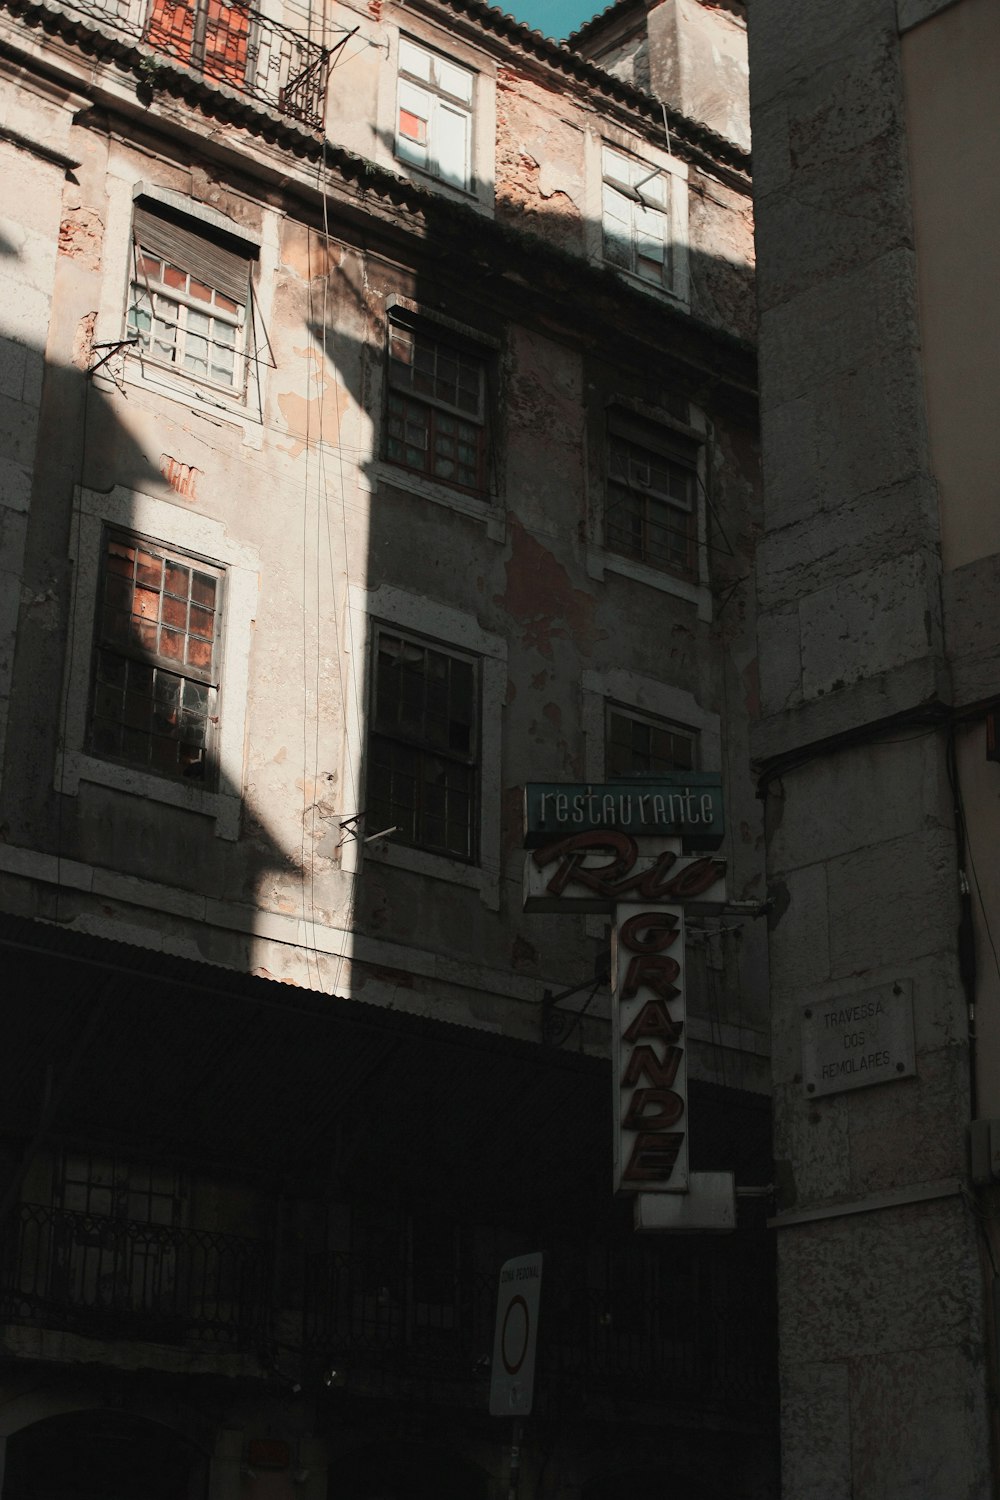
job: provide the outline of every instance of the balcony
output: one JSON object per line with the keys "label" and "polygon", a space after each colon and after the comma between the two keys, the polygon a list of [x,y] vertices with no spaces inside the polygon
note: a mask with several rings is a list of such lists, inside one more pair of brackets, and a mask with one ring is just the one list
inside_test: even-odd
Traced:
{"label": "balcony", "polygon": [[329,63],[329,50],[246,5],[215,0],[43,0],[44,11],[101,23],[100,29],[117,39],[132,38],[152,54],[142,66],[148,87],[156,87],[156,59],[183,69],[199,79],[222,86],[315,132],[321,132]]}
{"label": "balcony", "polygon": [[346,1371],[351,1388],[388,1387],[399,1381],[444,1382],[472,1389],[475,1366],[491,1353],[496,1300],[496,1278],[485,1273],[448,1271],[409,1272],[402,1262],[381,1263],[367,1256],[331,1252],[310,1257],[305,1265],[303,1343],[307,1363]]}
{"label": "balcony", "polygon": [[[766,1409],[774,1394],[773,1328],[763,1308],[720,1305],[707,1295],[700,1309],[682,1293],[612,1292],[554,1282],[543,1287],[536,1366],[536,1409],[551,1416],[587,1405],[598,1411],[604,1398],[627,1399],[636,1407],[685,1408],[750,1418]],[[310,1258],[305,1280],[304,1353],[313,1369],[335,1370],[348,1389],[397,1394],[417,1380],[430,1395],[434,1383],[451,1382],[453,1400],[483,1405],[493,1341],[497,1278],[475,1273],[407,1274],[402,1266],[379,1266],[364,1256],[328,1254]]]}
{"label": "balcony", "polygon": [[52,1329],[108,1340],[124,1339],[211,1349],[263,1352],[269,1347],[271,1320],[271,1251],[267,1244],[231,1235],[86,1214],[22,1203],[0,1240],[0,1323]]}

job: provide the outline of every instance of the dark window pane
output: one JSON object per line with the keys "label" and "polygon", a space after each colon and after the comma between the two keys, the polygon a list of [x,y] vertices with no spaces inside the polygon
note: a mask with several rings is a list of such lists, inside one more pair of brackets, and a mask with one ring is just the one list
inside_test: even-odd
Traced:
{"label": "dark window pane", "polygon": [[[103,596],[123,603],[130,611],[105,607],[100,615],[100,640],[118,648],[96,652],[94,697],[90,744],[95,753],[113,755],[168,775],[203,774],[204,748],[208,739],[210,690],[206,683],[180,675],[187,666],[200,674],[212,668],[218,579],[148,546],[134,546],[119,538],[108,539],[104,560]],[[175,662],[178,672],[166,672],[156,663]]]}
{"label": "dark window pane", "polygon": [[477,711],[476,673],[472,662],[382,630],[376,655],[375,718],[379,733],[372,736],[369,751],[367,808],[369,831],[396,825],[394,839],[466,859],[474,858],[477,770],[472,761],[475,743],[474,722]]}

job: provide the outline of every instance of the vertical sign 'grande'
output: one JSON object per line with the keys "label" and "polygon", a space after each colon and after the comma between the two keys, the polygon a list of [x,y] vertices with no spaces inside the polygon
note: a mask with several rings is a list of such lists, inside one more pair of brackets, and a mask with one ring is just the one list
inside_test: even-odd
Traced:
{"label": "vertical sign 'grande'", "polygon": [[688,1191],[687,1082],[684,1029],[686,1020],[684,907],[680,905],[650,907],[644,904],[618,903],[615,909],[614,987],[612,1057],[614,1073],[615,1141],[615,1190],[627,1192],[684,1192]]}

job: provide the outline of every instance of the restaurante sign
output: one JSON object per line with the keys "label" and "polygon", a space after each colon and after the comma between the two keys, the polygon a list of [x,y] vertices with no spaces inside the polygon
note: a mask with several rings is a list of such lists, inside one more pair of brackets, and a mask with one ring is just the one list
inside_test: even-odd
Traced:
{"label": "restaurante sign", "polygon": [[724,817],[720,777],[710,773],[690,772],[662,777],[654,782],[647,778],[607,784],[589,783],[550,783],[528,784],[525,789],[525,848],[537,847],[559,836],[607,829],[634,836],[681,837],[690,848],[718,848],[724,833]]}

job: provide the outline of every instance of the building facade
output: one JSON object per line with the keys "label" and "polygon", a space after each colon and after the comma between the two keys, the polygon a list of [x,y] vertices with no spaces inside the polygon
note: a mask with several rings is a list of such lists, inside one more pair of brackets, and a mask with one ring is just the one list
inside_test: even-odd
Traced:
{"label": "building facade", "polygon": [[[758,1197],[743,1198],[739,1231],[724,1240],[639,1238],[612,1193],[606,919],[523,913],[522,789],[527,781],[598,781],[693,769],[722,773],[731,912],[692,926],[689,949],[692,1165],[734,1171],[743,1190],[769,1183],[766,939],[752,912],[764,897],[758,806],[747,766],[748,698],[755,652],[751,549],[758,520],[752,235],[746,143],[709,102],[668,92],[669,37],[720,25],[738,76],[741,17],[709,7],[616,10],[569,47],[544,40],[479,2],[285,6],[14,0],[3,11],[3,778],[0,916],[9,987],[1,1049],[3,1497],[130,1492],[246,1500],[495,1495],[507,1489],[510,1425],[486,1414],[497,1268],[507,1256],[542,1249],[546,1264],[536,1410],[524,1435],[523,1482],[540,1495],[606,1497],[660,1473],[664,1448],[691,1495],[770,1493],[774,1477],[770,1246]],[[704,79],[704,46],[669,89]]]}
{"label": "building facade", "polygon": [[991,1123],[997,1115],[996,703],[1000,686],[994,581],[1000,549],[995,499],[998,302],[991,273],[1000,203],[985,155],[999,125],[995,86],[1000,20],[989,0],[866,0],[842,8],[755,0],[750,27],[766,522],[758,556],[761,707],[752,742],[767,813],[771,924],[784,1494],[788,1497],[995,1495],[997,1199]]}

